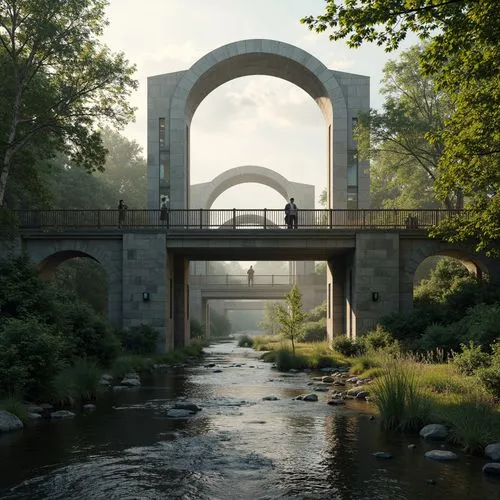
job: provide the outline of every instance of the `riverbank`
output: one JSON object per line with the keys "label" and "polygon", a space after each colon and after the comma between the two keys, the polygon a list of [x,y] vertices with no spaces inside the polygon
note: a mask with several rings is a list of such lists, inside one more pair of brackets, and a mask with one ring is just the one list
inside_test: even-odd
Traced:
{"label": "riverbank", "polygon": [[287,372],[291,370],[319,370],[327,366],[347,371],[353,383],[343,387],[344,381],[332,381],[337,384],[334,394],[336,400],[357,396],[352,389],[357,388],[368,400],[387,428],[402,431],[417,432],[427,424],[443,424],[448,430],[446,440],[460,446],[468,452],[483,455],[487,445],[500,442],[500,403],[486,391],[476,376],[462,375],[455,364],[448,362],[435,363],[430,357],[417,357],[384,350],[373,350],[358,356],[347,356],[331,350],[326,342],[296,344],[296,357],[292,355],[290,345],[277,336],[254,337],[254,348],[260,351],[267,351],[262,355],[264,360],[275,363],[278,369]]}

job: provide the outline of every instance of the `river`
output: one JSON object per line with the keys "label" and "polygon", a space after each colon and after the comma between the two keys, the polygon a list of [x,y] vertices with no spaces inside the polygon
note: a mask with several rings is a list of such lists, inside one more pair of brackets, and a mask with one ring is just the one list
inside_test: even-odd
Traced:
{"label": "river", "polygon": [[[291,398],[311,391],[309,374],[280,374],[258,359],[258,353],[230,342],[208,347],[206,359],[197,366],[152,374],[144,378],[141,389],[111,392],[98,398],[96,412],[87,415],[79,414],[72,420],[39,422],[19,432],[0,435],[0,499],[98,499],[269,500],[274,499],[411,500],[416,499],[491,500],[500,498],[500,481],[484,477],[481,471],[484,459],[467,456],[458,450],[459,462],[445,464],[424,459],[424,451],[440,446],[424,442],[417,436],[404,436],[383,431],[377,418],[370,420],[371,410],[366,402],[349,401],[345,408],[326,405],[327,394],[318,393],[319,402],[296,401]],[[181,400],[196,404],[203,409],[191,418],[174,420],[165,417],[165,409]],[[371,454],[383,450],[394,455],[393,459],[382,461]],[[264,401],[264,396],[277,396],[280,400]]]}

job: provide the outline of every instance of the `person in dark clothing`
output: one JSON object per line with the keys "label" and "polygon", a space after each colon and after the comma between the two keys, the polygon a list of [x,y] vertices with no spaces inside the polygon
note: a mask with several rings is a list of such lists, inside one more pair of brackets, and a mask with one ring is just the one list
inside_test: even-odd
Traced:
{"label": "person in dark clothing", "polygon": [[248,280],[248,286],[252,287],[254,283],[254,274],[255,272],[252,265],[251,265],[247,272]]}
{"label": "person in dark clothing", "polygon": [[294,201],[294,197],[290,198],[290,202],[285,205],[285,221],[288,229],[297,229],[297,214],[298,210],[297,206]]}
{"label": "person in dark clothing", "polygon": [[163,195],[161,198],[160,209],[160,219],[162,222],[162,224],[166,224],[168,227],[169,209],[169,199],[167,195]]}
{"label": "person in dark clothing", "polygon": [[126,216],[126,212],[128,208],[126,204],[125,205],[124,200],[119,200],[119,203],[117,208],[118,210],[118,224],[120,228],[125,221]]}

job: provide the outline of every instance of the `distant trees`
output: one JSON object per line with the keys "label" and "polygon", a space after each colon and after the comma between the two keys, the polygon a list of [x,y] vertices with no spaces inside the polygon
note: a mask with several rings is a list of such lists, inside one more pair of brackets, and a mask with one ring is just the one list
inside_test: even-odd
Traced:
{"label": "distant trees", "polygon": [[17,170],[17,182],[29,185],[37,175],[36,160],[52,158],[57,151],[67,155],[73,164],[90,171],[102,170],[106,153],[98,128],[104,119],[119,126],[128,122],[134,113],[126,98],[138,84],[132,77],[134,70],[122,54],[113,54],[98,40],[106,24],[104,16],[106,0],[68,0],[63,2],[50,0],[3,0],[0,7],[0,73],[2,84],[0,107],[0,206],[3,206],[9,176]]}
{"label": "distant trees", "polygon": [[451,102],[451,113],[446,117],[443,129],[430,131],[427,138],[431,144],[442,144],[435,187],[436,196],[440,201],[452,200],[460,193],[469,212],[440,224],[433,234],[452,242],[461,241],[473,241],[478,249],[493,255],[499,252],[496,244],[500,238],[500,136],[497,132],[500,128],[500,47],[498,43],[498,0],[456,0],[437,2],[429,0],[413,3],[402,0],[383,0],[376,2],[327,0],[324,14],[317,16],[307,16],[301,21],[317,32],[329,31],[331,40],[345,39],[350,47],[356,48],[367,42],[375,42],[389,51],[396,49],[410,31],[427,43],[419,57],[419,63],[425,77],[433,78],[437,92],[444,92]]}
{"label": "distant trees", "polygon": [[279,326],[278,317],[278,309],[279,303],[275,301],[266,301],[262,321],[258,325],[261,329],[271,335],[275,335],[278,331],[278,324]]}

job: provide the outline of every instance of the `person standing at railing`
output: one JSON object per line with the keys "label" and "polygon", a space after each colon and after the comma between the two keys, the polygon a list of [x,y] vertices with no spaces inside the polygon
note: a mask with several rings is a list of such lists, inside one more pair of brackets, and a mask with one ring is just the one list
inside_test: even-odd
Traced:
{"label": "person standing at railing", "polygon": [[285,205],[285,221],[288,229],[297,229],[297,214],[298,210],[297,206],[294,201],[294,197],[290,198],[290,202]]}
{"label": "person standing at railing", "polygon": [[253,287],[254,283],[254,274],[255,272],[252,265],[251,265],[247,272],[248,281],[248,285],[249,287]]}
{"label": "person standing at railing", "polygon": [[161,196],[160,211],[160,219],[162,223],[162,225],[166,224],[168,228],[169,222],[169,198],[166,194]]}
{"label": "person standing at railing", "polygon": [[125,205],[124,200],[119,200],[119,203],[117,208],[118,210],[118,225],[120,228],[125,221],[126,216],[126,212],[128,208],[126,204]]}

